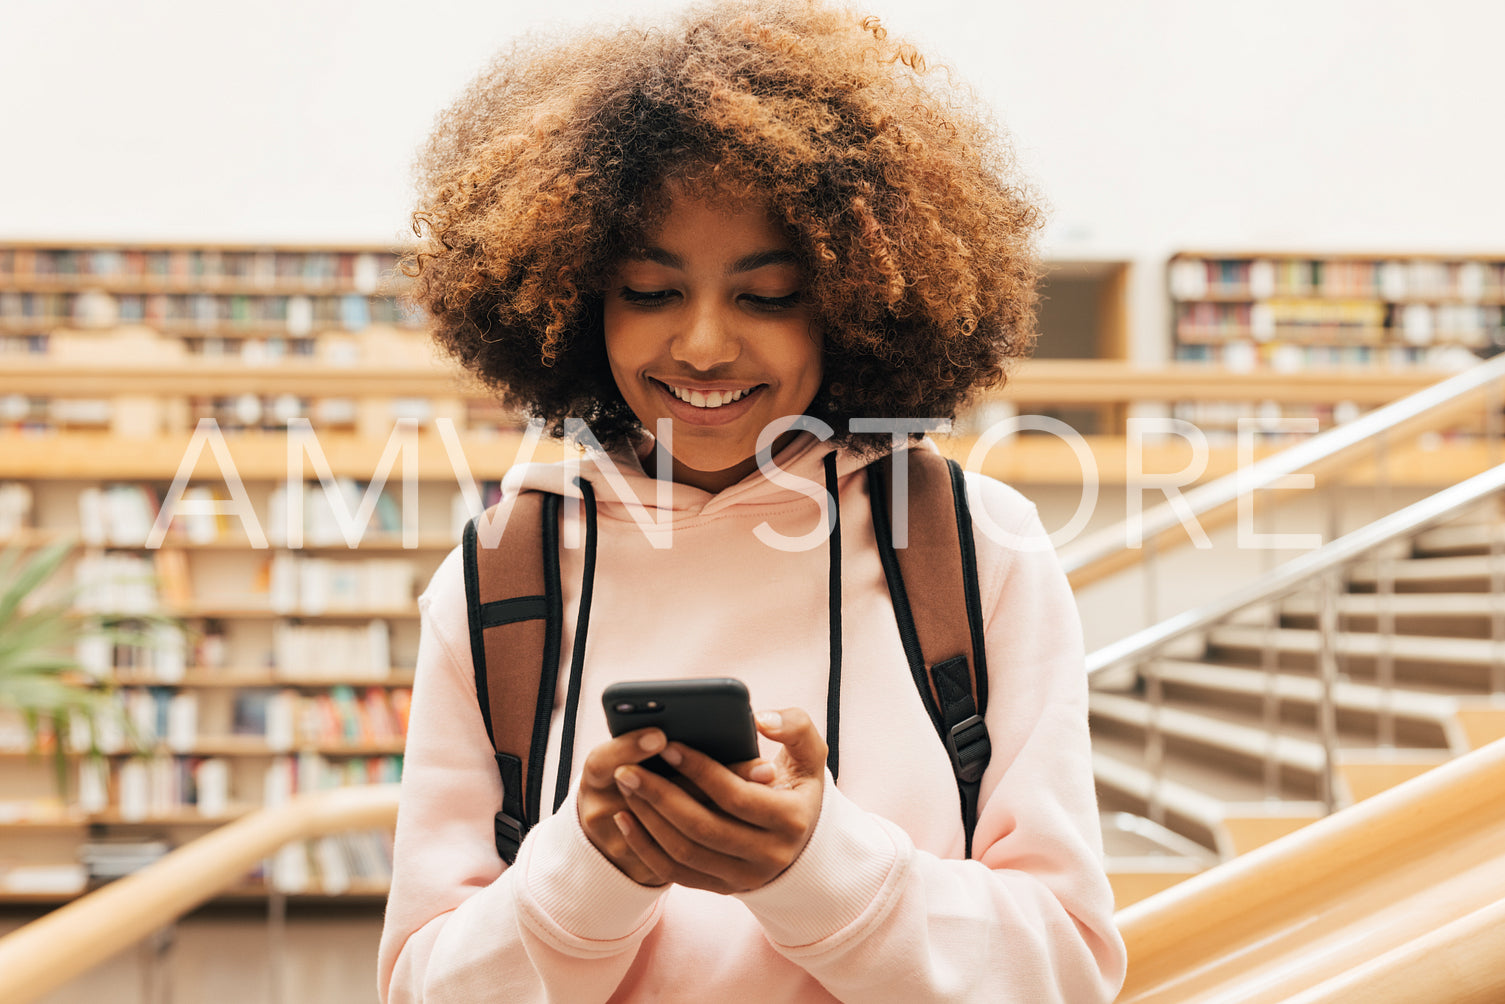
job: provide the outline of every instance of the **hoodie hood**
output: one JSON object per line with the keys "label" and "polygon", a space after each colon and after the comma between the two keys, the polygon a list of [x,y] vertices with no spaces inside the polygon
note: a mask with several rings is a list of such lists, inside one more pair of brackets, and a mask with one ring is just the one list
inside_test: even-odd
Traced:
{"label": "hoodie hood", "polygon": [[[651,436],[640,443],[636,451],[602,452],[592,451],[579,458],[556,463],[528,463],[512,468],[504,481],[505,492],[537,490],[577,498],[582,494],[574,482],[577,475],[590,482],[597,498],[597,509],[603,516],[625,518],[628,506],[645,510],[656,521],[674,522],[717,514],[734,507],[784,506],[824,490],[824,458],[835,450],[838,480],[864,468],[868,461],[803,431],[791,444],[772,458],[776,472],[756,471],[743,480],[714,495],[694,486],[659,480],[646,474],[641,460],[656,447]],[[936,449],[927,439],[920,448]]]}

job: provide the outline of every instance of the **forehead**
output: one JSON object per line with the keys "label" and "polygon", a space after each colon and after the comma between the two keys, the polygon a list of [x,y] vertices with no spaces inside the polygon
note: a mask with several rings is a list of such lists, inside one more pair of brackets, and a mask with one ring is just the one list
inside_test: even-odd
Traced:
{"label": "forehead", "polygon": [[724,193],[715,189],[690,188],[672,179],[662,187],[650,222],[629,249],[627,258],[680,266],[691,258],[724,265],[739,261],[745,270],[752,258],[754,266],[796,264],[788,234],[776,220],[768,201],[753,194]]}

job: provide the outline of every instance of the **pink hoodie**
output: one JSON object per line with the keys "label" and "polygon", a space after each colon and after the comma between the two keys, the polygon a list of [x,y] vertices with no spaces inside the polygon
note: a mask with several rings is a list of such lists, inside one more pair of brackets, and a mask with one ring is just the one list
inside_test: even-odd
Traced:
{"label": "pink hoodie", "polygon": [[[969,475],[990,671],[988,722],[994,753],[984,780],[972,860],[962,860],[964,836],[954,775],[909,674],[875,545],[861,461],[838,454],[843,566],[843,661],[840,786],[827,780],[820,820],[799,859],[770,885],[742,896],[636,885],[594,849],[578,824],[573,794],[530,833],[511,869],[498,859],[491,825],[502,790],[474,692],[460,556],[450,554],[419,601],[423,622],[397,830],[394,874],[379,959],[382,1002],[512,1002],[953,1001],[1085,1004],[1113,999],[1125,974],[1125,948],[1113,924],[1111,892],[1103,870],[1088,737],[1081,631],[1072,597],[1030,502],[1001,483]],[[806,435],[777,458],[784,485],[756,474],[715,496],[677,484],[664,510],[635,457],[616,457],[616,483],[590,465],[528,465],[521,486],[578,496],[568,483],[578,469],[598,493],[599,547],[573,763],[608,736],[599,700],[606,684],[625,679],[733,674],[748,683],[755,708],[801,707],[824,722],[827,679],[827,550],[820,536],[802,551],[764,544],[769,532],[800,539],[818,525],[825,445]],[[581,569],[578,526],[565,520],[563,657],[542,802],[551,807]],[[623,498],[668,536],[669,547],[655,547]]]}

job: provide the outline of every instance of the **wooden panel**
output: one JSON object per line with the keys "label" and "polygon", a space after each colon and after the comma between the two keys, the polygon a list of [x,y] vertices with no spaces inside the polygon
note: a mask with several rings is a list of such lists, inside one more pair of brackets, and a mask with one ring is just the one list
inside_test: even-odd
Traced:
{"label": "wooden panel", "polygon": [[1222,825],[1236,854],[1243,854],[1295,832],[1320,818],[1317,814],[1293,814],[1285,812],[1276,812],[1269,814],[1249,814],[1233,813],[1224,817]]}
{"label": "wooden panel", "polygon": [[1471,749],[1479,749],[1497,740],[1505,739],[1505,705],[1463,705],[1458,709],[1456,716],[1460,726]]}
{"label": "wooden panel", "polygon": [[1113,890],[1116,909],[1122,909],[1172,887],[1197,873],[1195,869],[1182,870],[1117,868],[1110,862],[1108,870],[1109,881]]}
{"label": "wooden panel", "polygon": [[1417,750],[1395,750],[1342,754],[1337,769],[1340,782],[1347,790],[1349,803],[1358,803],[1421,775],[1448,759],[1445,752]]}

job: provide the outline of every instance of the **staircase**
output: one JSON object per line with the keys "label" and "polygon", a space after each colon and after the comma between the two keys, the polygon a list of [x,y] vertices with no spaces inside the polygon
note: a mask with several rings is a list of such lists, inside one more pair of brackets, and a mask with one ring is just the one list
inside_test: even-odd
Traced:
{"label": "staircase", "polygon": [[1323,706],[1322,578],[1276,602],[1254,605],[1157,649],[1154,661],[1140,661],[1128,688],[1094,687],[1090,701],[1095,770],[1110,872],[1121,908],[1213,863],[1239,855],[1505,734],[1505,520],[1493,500],[1446,523],[1408,534],[1340,567],[1342,588],[1332,595],[1332,706]]}

